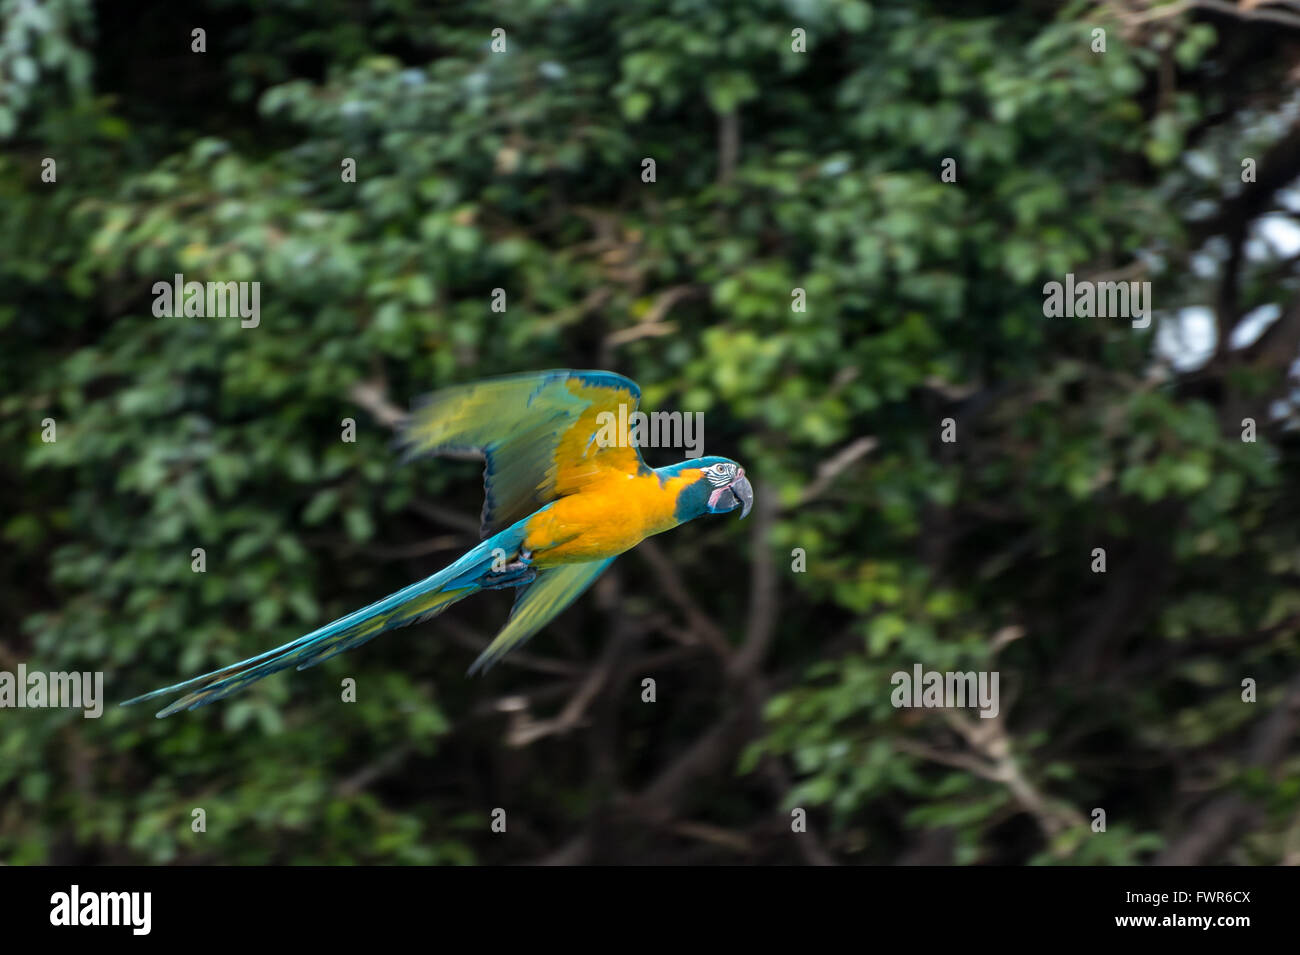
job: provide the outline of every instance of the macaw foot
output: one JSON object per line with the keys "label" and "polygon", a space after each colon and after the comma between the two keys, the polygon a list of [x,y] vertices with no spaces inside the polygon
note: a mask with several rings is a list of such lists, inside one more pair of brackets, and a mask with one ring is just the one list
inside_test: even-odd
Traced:
{"label": "macaw foot", "polygon": [[517,587],[531,583],[536,577],[538,572],[536,567],[532,566],[532,553],[527,551],[521,551],[516,561],[506,564],[499,570],[491,571],[480,578],[479,584],[482,589],[501,589]]}

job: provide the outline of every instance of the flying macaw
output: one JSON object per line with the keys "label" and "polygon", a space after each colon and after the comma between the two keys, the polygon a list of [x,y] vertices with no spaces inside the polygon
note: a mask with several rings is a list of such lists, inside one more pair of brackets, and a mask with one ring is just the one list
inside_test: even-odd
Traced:
{"label": "flying macaw", "polygon": [[273,673],[294,666],[301,670],[367,642],[385,631],[429,620],[459,600],[485,589],[518,588],[509,621],[469,668],[469,674],[483,671],[530,638],[585,591],[617,556],[645,539],[706,514],[723,514],[740,507],[743,519],[752,507],[752,490],[742,467],[726,457],[702,457],[655,469],[648,468],[626,430],[641,396],[637,384],[622,376],[604,371],[557,370],[495,378],[449,388],[428,396],[408,418],[402,436],[407,458],[451,452],[478,451],[485,457],[485,492],[480,543],[445,569],[278,648],[203,675],[126,701],[126,705],[174,693],[185,693],[156,714],[160,718],[222,699]]}

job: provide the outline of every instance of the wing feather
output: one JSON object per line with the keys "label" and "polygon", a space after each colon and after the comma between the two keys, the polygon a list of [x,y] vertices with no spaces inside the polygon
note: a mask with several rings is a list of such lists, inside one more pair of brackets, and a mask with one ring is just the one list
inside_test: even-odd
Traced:
{"label": "wing feather", "polygon": [[492,642],[473,663],[468,673],[484,672],[506,654],[524,643],[575,600],[605,571],[615,558],[605,560],[563,565],[541,571],[536,579],[519,593],[508,621]]}
{"label": "wing feather", "polygon": [[612,471],[641,474],[647,469],[638,451],[628,439],[627,423],[639,403],[640,391],[633,381],[611,372],[557,370],[485,380],[445,389],[423,399],[413,412],[401,437],[409,457],[473,450],[485,456],[485,498],[481,534],[485,539],[557,498],[575,492]]}

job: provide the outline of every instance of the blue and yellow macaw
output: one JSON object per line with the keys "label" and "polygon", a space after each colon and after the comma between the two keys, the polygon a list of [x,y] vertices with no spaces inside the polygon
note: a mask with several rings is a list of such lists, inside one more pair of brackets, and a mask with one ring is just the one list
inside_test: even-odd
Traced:
{"label": "blue and yellow macaw", "polygon": [[752,507],[752,489],[741,466],[723,457],[703,457],[656,469],[648,468],[626,430],[641,396],[638,386],[627,378],[610,372],[558,370],[497,378],[449,388],[429,396],[408,419],[403,436],[408,457],[475,450],[486,458],[481,543],[445,569],[280,647],[204,675],[128,700],[125,705],[174,693],[185,693],[156,714],[160,718],[222,699],[275,672],[294,666],[301,670],[367,642],[383,632],[430,619],[458,601],[484,589],[517,588],[515,604],[505,626],[469,669],[469,674],[485,671],[503,656],[526,641],[584,592],[617,556],[647,538],[704,515],[728,513],[740,506],[742,519]]}

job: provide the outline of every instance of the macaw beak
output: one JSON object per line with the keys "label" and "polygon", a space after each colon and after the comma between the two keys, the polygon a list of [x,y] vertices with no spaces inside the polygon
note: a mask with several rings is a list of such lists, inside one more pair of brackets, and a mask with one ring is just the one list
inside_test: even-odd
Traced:
{"label": "macaw beak", "polygon": [[743,468],[738,471],[736,479],[729,486],[717,488],[710,497],[708,504],[709,511],[713,513],[727,513],[733,510],[738,506],[742,507],[741,520],[745,517],[751,509],[753,502],[753,493],[751,485],[744,476]]}
{"label": "macaw beak", "polygon": [[753,503],[753,493],[751,485],[744,476],[742,468],[737,479],[732,484],[729,489],[742,506],[740,519],[744,519],[751,510]]}

